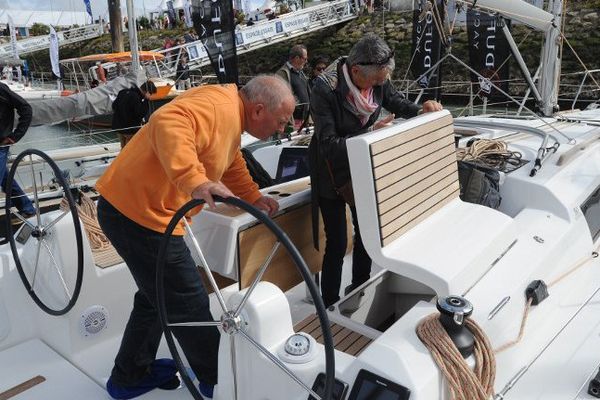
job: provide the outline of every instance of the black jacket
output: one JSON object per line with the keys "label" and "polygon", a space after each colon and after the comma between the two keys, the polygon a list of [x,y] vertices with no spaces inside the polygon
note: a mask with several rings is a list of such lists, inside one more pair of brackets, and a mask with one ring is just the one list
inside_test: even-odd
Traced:
{"label": "black jacket", "polygon": [[113,112],[112,123],[112,128],[119,131],[116,133],[132,135],[136,133],[149,113],[149,103],[144,97],[140,89],[136,87],[121,90],[118,94],[112,105]]}
{"label": "black jacket", "polygon": [[[32,108],[24,99],[12,91],[6,84],[0,83],[0,140],[9,137],[15,142],[19,141],[25,134],[32,120]],[[16,129],[13,130],[15,117],[14,112],[16,110],[19,116],[19,120]]]}
{"label": "black jacket", "polygon": [[311,191],[313,214],[313,238],[315,242],[315,247],[318,247],[318,201],[319,197],[334,199],[338,197],[334,187],[339,187],[350,180],[350,170],[346,146],[346,139],[367,132],[379,118],[382,107],[399,117],[408,118],[416,116],[419,110],[418,106],[405,98],[402,94],[395,89],[389,80],[382,85],[373,87],[373,99],[379,106],[371,116],[366,124],[362,126],[359,118],[355,115],[346,99],[349,89],[341,69],[346,58],[341,58],[335,66],[330,66],[316,81],[311,93],[311,114],[314,121],[315,130],[309,148],[309,157],[311,168]]}
{"label": "black jacket", "polygon": [[177,79],[182,80],[186,80],[190,78],[189,65],[185,63],[185,67],[181,62],[177,65],[176,75]]}

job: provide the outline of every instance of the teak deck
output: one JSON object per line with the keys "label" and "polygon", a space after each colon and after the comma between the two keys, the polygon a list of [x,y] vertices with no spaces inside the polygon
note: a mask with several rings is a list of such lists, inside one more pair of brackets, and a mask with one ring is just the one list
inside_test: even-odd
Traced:
{"label": "teak deck", "polygon": [[[331,328],[335,349],[356,357],[373,341],[371,339],[350,329],[332,322]],[[317,314],[312,314],[294,326],[294,331],[299,332],[301,331],[310,335],[315,338],[318,343],[323,344],[323,337],[322,332]]]}

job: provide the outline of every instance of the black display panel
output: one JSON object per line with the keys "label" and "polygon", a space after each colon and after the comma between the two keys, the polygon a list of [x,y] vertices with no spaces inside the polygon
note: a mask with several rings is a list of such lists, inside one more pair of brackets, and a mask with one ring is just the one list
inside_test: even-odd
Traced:
{"label": "black display panel", "polygon": [[308,175],[310,171],[308,160],[308,147],[284,147],[280,156],[275,180],[276,183],[282,183],[301,178]]}
{"label": "black display panel", "polygon": [[30,225],[25,223],[23,225],[16,238],[17,243],[25,244],[31,235],[33,229]]}
{"label": "black display panel", "polygon": [[348,400],[408,400],[410,396],[410,390],[400,385],[366,370],[360,370],[354,384]]}
{"label": "black display panel", "polygon": [[[348,385],[344,382],[334,378],[334,384],[333,393],[331,399],[334,400],[344,400],[346,396]],[[324,393],[325,383],[325,373],[319,373],[315,380],[313,384],[312,389],[315,393],[322,397]],[[309,395],[308,400],[315,400],[315,398],[311,395]]]}

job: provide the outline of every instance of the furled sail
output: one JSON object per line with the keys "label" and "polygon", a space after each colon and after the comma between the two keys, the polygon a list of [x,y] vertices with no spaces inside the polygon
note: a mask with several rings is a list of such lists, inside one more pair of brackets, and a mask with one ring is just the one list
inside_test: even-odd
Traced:
{"label": "furled sail", "polygon": [[145,73],[142,69],[137,72],[131,71],[125,75],[111,80],[105,85],[101,85],[95,88],[68,96],[38,101],[31,103],[33,111],[32,122],[32,126],[58,123],[63,121],[87,116],[102,115],[112,113],[112,103],[120,90],[130,87],[134,85],[139,86],[146,80]]}
{"label": "furled sail", "polygon": [[552,14],[545,11],[539,8],[534,5],[522,0],[460,0],[459,2],[468,6],[469,8],[474,6],[486,11],[499,14],[514,21],[518,21],[534,28],[540,31],[548,31],[552,26],[554,18]]}
{"label": "furled sail", "polygon": [[238,75],[236,51],[235,36],[235,24],[233,10],[233,5],[231,0],[192,0],[192,19],[194,27],[207,52],[215,73],[220,83],[238,83]]}
{"label": "furled sail", "polygon": [[439,99],[440,94],[441,74],[441,64],[432,69],[440,59],[442,47],[443,26],[445,19],[445,0],[417,0],[413,14],[413,26],[412,45],[413,59],[411,63],[411,70],[414,76],[421,88],[426,89],[422,97],[424,99]]}
{"label": "furled sail", "polygon": [[478,9],[468,9],[467,14],[467,24],[469,55],[469,65],[480,74],[471,73],[471,81],[476,84],[474,90],[481,96],[490,97],[500,93],[492,87],[492,83],[506,92],[508,91],[509,65],[510,48],[500,24],[510,22],[499,18]]}

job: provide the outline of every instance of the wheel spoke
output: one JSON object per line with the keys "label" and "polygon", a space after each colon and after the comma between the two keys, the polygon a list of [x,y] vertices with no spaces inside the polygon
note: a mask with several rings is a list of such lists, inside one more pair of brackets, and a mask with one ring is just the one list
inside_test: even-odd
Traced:
{"label": "wheel spoke", "polygon": [[49,254],[52,264],[58,275],[66,295],[69,300],[73,297],[72,296],[68,288],[61,271],[51,250],[45,239],[41,238],[43,239],[41,240]]}
{"label": "wheel spoke", "polygon": [[11,208],[11,213],[15,215],[21,222],[26,224],[33,228],[36,226],[32,224],[24,217],[17,211],[13,211]]}
{"label": "wheel spoke", "polygon": [[218,327],[222,324],[221,323],[220,321],[207,321],[203,322],[192,322],[172,323],[168,323],[167,326],[172,327]]}
{"label": "wheel spoke", "polygon": [[224,313],[226,313],[229,311],[226,305],[219,288],[214,278],[202,251],[197,240],[194,235],[192,230],[185,217],[183,217],[182,220],[184,224],[186,232],[187,232],[200,259],[201,265],[205,272],[209,280],[215,294]]}
{"label": "wheel spoke", "polygon": [[274,364],[278,367],[293,380],[298,384],[312,396],[318,400],[322,400],[320,396],[317,394],[303,382],[287,367],[276,357],[272,353],[257,342],[243,330],[239,330],[239,333],[251,343],[255,347],[266,357]]}
{"label": "wheel spoke", "polygon": [[65,210],[57,217],[45,226],[44,227],[43,229],[47,231],[48,230],[50,229],[57,223],[65,216],[70,213],[70,210]]}
{"label": "wheel spoke", "polygon": [[237,307],[234,313],[234,318],[238,317],[245,304],[257,285],[261,280],[267,267],[269,266],[275,254],[279,248],[281,244],[278,240],[274,245],[271,251],[260,268],[254,280],[248,289],[239,305]]}
{"label": "wheel spoke", "polygon": [[33,274],[32,279],[31,287],[31,291],[35,292],[35,288],[34,290],[39,261],[41,251],[41,247],[42,245],[40,240],[38,240],[38,244],[36,253],[36,257]]}
{"label": "wheel spoke", "polygon": [[238,391],[237,368],[236,356],[235,341],[235,335],[230,335],[230,353],[231,363],[233,378],[233,382],[234,400],[238,400]]}
{"label": "wheel spoke", "polygon": [[32,156],[33,155],[29,154],[30,169],[31,171],[33,187],[34,201],[36,209],[36,218],[38,226],[41,226],[41,217],[39,207],[39,202],[37,186],[37,182],[34,169],[33,166],[33,161]]}

